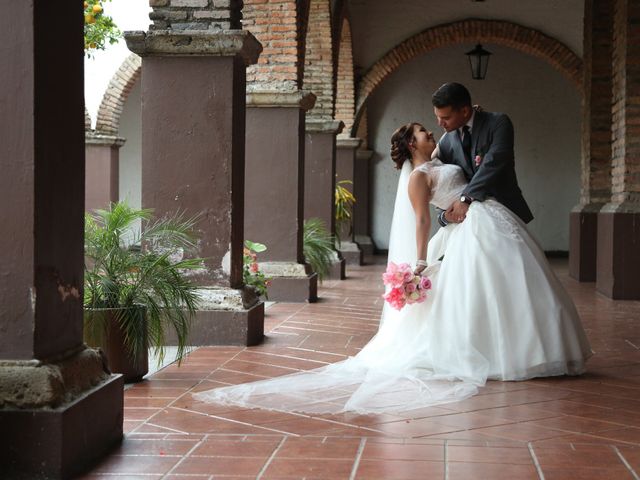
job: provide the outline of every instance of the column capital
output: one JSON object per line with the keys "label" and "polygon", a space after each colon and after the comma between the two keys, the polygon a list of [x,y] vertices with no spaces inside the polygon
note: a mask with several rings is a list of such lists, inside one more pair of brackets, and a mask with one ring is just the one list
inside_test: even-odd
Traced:
{"label": "column capital", "polygon": [[204,31],[186,30],[182,31],[166,30],[152,30],[147,32],[141,31],[126,31],[124,34],[127,46],[131,51],[142,57],[149,56],[233,56],[237,55],[244,59],[246,67],[256,63],[259,55],[262,51],[262,44],[247,30]]}
{"label": "column capital", "polygon": [[613,202],[605,204],[599,211],[601,213],[615,213],[636,214],[640,214],[640,203],[636,202],[626,201],[625,202],[617,203]]}
{"label": "column capital", "polygon": [[358,138],[342,138],[338,137],[336,141],[336,147],[340,149],[341,148],[346,149],[350,148],[353,149],[357,149],[360,145],[362,143],[362,139]]}
{"label": "column capital", "polygon": [[305,122],[305,128],[307,133],[330,133],[336,135],[341,133],[344,127],[344,123],[340,120],[329,119],[311,118],[307,118]]}
{"label": "column capital", "polygon": [[99,134],[92,132],[85,132],[85,145],[102,145],[106,146],[119,147],[123,146],[126,141],[124,138],[111,135],[107,135]]}
{"label": "column capital", "polygon": [[364,160],[366,161],[371,160],[372,156],[373,158],[374,151],[366,149],[360,149],[356,150],[356,160]]}
{"label": "column capital", "polygon": [[313,93],[301,90],[285,91],[254,90],[247,92],[246,99],[247,107],[275,107],[290,108],[297,107],[307,111],[311,109],[315,105],[316,97]]}

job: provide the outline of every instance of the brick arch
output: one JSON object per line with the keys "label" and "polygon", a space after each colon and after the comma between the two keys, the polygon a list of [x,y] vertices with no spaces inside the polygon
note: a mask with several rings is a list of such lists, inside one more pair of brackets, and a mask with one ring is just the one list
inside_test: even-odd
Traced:
{"label": "brick arch", "polygon": [[582,86],[582,59],[561,42],[537,30],[507,21],[468,19],[429,28],[402,42],[388,52],[370,68],[359,83],[357,92],[356,119],[360,116],[364,105],[375,89],[392,73],[409,61],[432,50],[451,45],[466,43],[490,43],[509,47],[544,60],[570,80],[580,90]]}
{"label": "brick arch", "polygon": [[303,79],[303,89],[312,92],[317,96],[314,108],[308,112],[308,117],[322,118],[329,119],[333,118],[334,104],[334,79],[333,48],[331,30],[331,13],[329,0],[310,0],[308,28],[306,36],[306,46]]}
{"label": "brick arch", "polygon": [[353,55],[351,27],[347,16],[342,17],[342,25],[338,50],[336,92],[335,120],[340,120],[345,124],[344,133],[345,136],[351,136],[354,123],[355,105],[355,85]]}
{"label": "brick arch", "polygon": [[253,0],[244,0],[243,17],[243,29],[250,31],[262,45],[263,49],[257,64],[247,67],[247,85],[249,90],[278,90],[293,91],[301,88],[304,73],[306,36],[308,23],[310,0],[281,0],[277,1]]}
{"label": "brick arch", "polygon": [[113,76],[106,90],[99,108],[96,121],[96,133],[108,135],[118,135],[120,117],[122,114],[125,103],[131,90],[140,77],[141,69],[141,59],[137,54],[132,54],[127,57]]}

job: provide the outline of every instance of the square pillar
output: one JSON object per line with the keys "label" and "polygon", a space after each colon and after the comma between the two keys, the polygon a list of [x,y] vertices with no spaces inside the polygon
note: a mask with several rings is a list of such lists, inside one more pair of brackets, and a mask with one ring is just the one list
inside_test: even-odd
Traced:
{"label": "square pillar", "polygon": [[611,174],[611,200],[599,211],[598,222],[597,268],[596,289],[612,299],[640,300],[640,177],[640,141],[640,70],[638,66],[640,55],[640,44],[638,32],[640,21],[640,3],[634,0],[615,0],[613,11],[613,95],[611,137],[612,145]]}
{"label": "square pillar", "polygon": [[4,478],[70,478],[91,465],[122,439],[123,384],[120,375],[112,376],[106,370],[99,352],[86,348],[83,342],[83,264],[84,174],[83,23],[82,10],[77,2],[58,3],[25,1],[0,4],[0,136],[0,216],[7,233],[0,241],[0,430],[0,475]]}
{"label": "square pillar", "polygon": [[245,196],[245,239],[265,244],[268,249],[259,255],[259,266],[266,276],[272,279],[268,292],[270,300],[290,302],[317,301],[317,276],[304,261],[302,236],[303,232],[304,188],[304,154],[305,112],[314,106],[315,98],[313,94],[300,91],[284,92],[252,91],[247,94],[246,171]]}
{"label": "square pillar", "polygon": [[572,277],[580,281],[592,282],[596,281],[596,270],[598,214],[603,205],[611,200],[611,154],[612,96],[613,0],[586,0],[584,20],[583,101],[581,183],[581,194],[580,203],[570,212],[569,272]]}
{"label": "square pillar", "polygon": [[[335,224],[335,202],[334,198],[335,188],[336,156],[336,135],[340,133],[344,125],[341,121],[316,119],[307,119],[306,124],[305,147],[305,155],[304,216],[305,220],[316,217],[323,221],[332,235],[336,235]],[[329,279],[340,280],[345,279],[345,262],[340,253],[336,250],[328,276]]]}
{"label": "square pillar", "polygon": [[119,149],[126,141],[122,138],[88,133],[85,138],[86,149],[85,180],[85,211],[108,208],[110,204],[119,200]]}
{"label": "square pillar", "polygon": [[197,216],[200,239],[198,255],[205,259],[205,268],[192,278],[201,285],[199,308],[190,330],[189,343],[193,345],[251,345],[259,343],[263,338],[264,306],[252,290],[243,287],[242,272],[243,258],[245,97],[246,66],[256,62],[261,46],[249,32],[238,30],[208,31],[153,30],[148,32],[127,32],[126,38],[129,49],[142,57],[142,208],[153,208],[158,217],[183,212],[186,217]]}
{"label": "square pillar", "polygon": [[373,155],[373,151],[369,150],[357,149],[356,153],[354,179],[354,195],[357,200],[354,206],[354,216],[353,221],[354,239],[363,253],[363,255],[373,255],[375,248],[373,241],[370,235],[370,206],[369,202],[370,182],[370,161]]}
{"label": "square pillar", "polygon": [[[361,143],[361,139],[355,138],[342,138],[338,137],[336,145],[336,181],[348,180],[354,183],[350,185],[342,185],[354,194],[356,177],[355,172],[356,151]],[[354,240],[354,230],[355,204],[354,206],[352,221],[350,230],[341,229],[337,232],[340,239],[338,248],[348,264],[355,265],[363,265],[363,252]],[[356,195],[356,204],[359,201]]]}

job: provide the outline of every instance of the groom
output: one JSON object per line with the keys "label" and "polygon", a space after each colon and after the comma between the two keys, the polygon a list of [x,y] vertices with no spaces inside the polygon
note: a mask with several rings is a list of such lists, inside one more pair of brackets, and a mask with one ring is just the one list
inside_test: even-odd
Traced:
{"label": "groom", "polygon": [[442,162],[459,165],[462,169],[469,183],[458,200],[448,210],[440,212],[438,219],[441,226],[464,221],[469,205],[475,201],[483,201],[488,198],[492,197],[516,214],[526,223],[532,220],[533,216],[518,186],[514,162],[514,135],[513,126],[508,116],[504,114],[480,111],[473,109],[469,91],[460,83],[445,83],[432,95],[432,102],[439,126],[447,130],[438,143],[439,157]]}

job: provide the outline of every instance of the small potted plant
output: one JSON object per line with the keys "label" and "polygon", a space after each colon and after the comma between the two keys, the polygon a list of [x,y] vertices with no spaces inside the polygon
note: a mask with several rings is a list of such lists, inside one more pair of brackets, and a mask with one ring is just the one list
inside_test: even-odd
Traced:
{"label": "small potted plant", "polygon": [[189,325],[197,307],[197,286],[189,279],[189,273],[204,266],[201,258],[182,258],[195,249],[194,219],[185,219],[180,215],[154,221],[150,209],[133,209],[125,203],[115,203],[107,210],[100,210],[85,216],[85,270],[84,293],[85,319],[85,341],[92,346],[99,346],[105,351],[112,371],[123,374],[126,381],[139,381],[148,372],[148,348],[152,347],[160,362],[164,356],[165,332],[174,328],[177,338],[177,361],[187,353]]}

